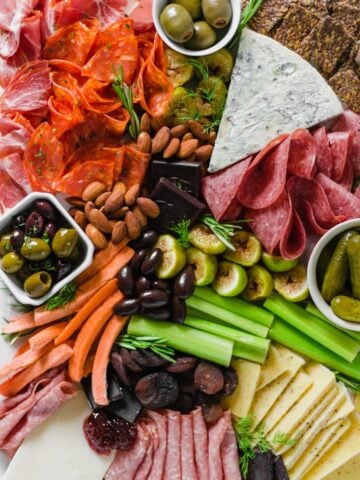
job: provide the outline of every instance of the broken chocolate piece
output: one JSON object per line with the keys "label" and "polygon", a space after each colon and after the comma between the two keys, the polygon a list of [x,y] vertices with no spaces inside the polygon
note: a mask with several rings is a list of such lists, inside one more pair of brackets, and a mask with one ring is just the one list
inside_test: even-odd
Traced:
{"label": "broken chocolate piece", "polygon": [[201,191],[201,180],[202,176],[201,171],[201,164],[197,162],[176,161],[171,163],[163,160],[158,160],[154,159],[151,164],[150,181],[150,188],[153,189],[161,177],[165,177],[182,190],[198,198],[199,198]]}

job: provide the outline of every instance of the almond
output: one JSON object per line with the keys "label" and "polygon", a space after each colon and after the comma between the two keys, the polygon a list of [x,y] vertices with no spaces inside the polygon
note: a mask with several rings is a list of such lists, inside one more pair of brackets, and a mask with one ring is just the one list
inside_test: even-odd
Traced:
{"label": "almond", "polygon": [[68,210],[69,215],[73,218],[75,218],[76,213],[80,211],[79,209],[73,207]]}
{"label": "almond", "polygon": [[167,159],[172,157],[175,156],[180,146],[180,139],[178,138],[172,138],[169,143],[168,145],[163,152],[163,158]]}
{"label": "almond", "polygon": [[88,222],[85,213],[82,211],[78,210],[75,214],[74,219],[77,224],[84,230]]}
{"label": "almond", "polygon": [[190,157],[195,152],[198,147],[199,141],[196,139],[190,139],[181,142],[179,150],[177,154],[177,157],[183,159]]}
{"label": "almond", "polygon": [[150,153],[151,149],[151,138],[149,133],[147,132],[141,132],[138,137],[137,140],[137,149],[141,152],[146,153]]}
{"label": "almond", "polygon": [[145,112],[142,116],[141,118],[140,125],[140,131],[150,133],[151,129],[151,119],[148,113]]}
{"label": "almond", "polygon": [[183,134],[182,141],[186,141],[194,138],[194,137],[191,132],[187,132],[184,136]]}
{"label": "almond", "polygon": [[138,219],[135,214],[131,211],[128,211],[125,216],[125,221],[129,238],[131,240],[135,239],[139,237],[141,233],[141,225]]}
{"label": "almond", "polygon": [[107,240],[104,234],[97,229],[94,225],[90,224],[88,224],[85,229],[85,232],[94,245],[96,249],[104,249],[107,245]]}
{"label": "almond", "polygon": [[103,233],[107,233],[108,234],[112,232],[112,226],[107,218],[104,213],[99,210],[95,208],[90,211],[89,216],[90,223]]}
{"label": "almond", "polygon": [[120,243],[125,237],[127,234],[127,227],[125,222],[123,221],[118,221],[114,226],[112,232],[112,236],[111,238],[113,243],[116,244]]}
{"label": "almond", "polygon": [[193,120],[189,120],[188,123],[190,130],[194,136],[200,140],[207,141],[209,138],[209,133],[205,130],[203,125],[199,122]]}
{"label": "almond", "polygon": [[95,181],[90,183],[90,184],[86,186],[82,193],[82,199],[85,201],[91,201],[95,199],[100,195],[106,191],[106,185],[100,182],[96,181]]}
{"label": "almond", "polygon": [[110,213],[109,216],[112,219],[116,219],[123,218],[127,212],[128,210],[129,212],[129,207],[127,206],[122,206],[121,208],[115,211]]}
{"label": "almond", "polygon": [[132,211],[138,220],[142,228],[146,227],[148,222],[147,223],[147,218],[141,211],[138,206],[135,206],[132,210]]}
{"label": "almond", "polygon": [[197,148],[195,152],[196,156],[196,160],[200,162],[205,162],[209,160],[212,154],[213,150],[214,147],[208,143]]}
{"label": "almond", "polygon": [[156,133],[153,139],[151,153],[154,154],[158,153],[164,150],[169,143],[171,137],[170,133],[170,129],[168,127],[164,126]]}
{"label": "almond", "polygon": [[96,207],[98,208],[103,207],[107,199],[111,196],[112,192],[104,192],[95,199],[95,203],[94,201]]}
{"label": "almond", "polygon": [[89,202],[86,202],[84,210],[86,216],[89,221],[90,221],[90,214],[91,210],[95,208],[95,204],[91,201],[87,201]]}
{"label": "almond", "polygon": [[188,125],[185,123],[173,127],[170,131],[172,137],[179,138],[180,138],[184,135],[189,131]]}
{"label": "almond", "polygon": [[142,213],[148,217],[153,218],[154,218],[158,217],[160,213],[160,209],[156,202],[149,198],[143,197],[139,197],[137,200],[137,205]]}
{"label": "almond", "polygon": [[140,189],[140,185],[138,184],[134,184],[129,188],[125,194],[125,203],[128,207],[129,206],[133,205],[136,201],[136,200],[139,195]]}
{"label": "almond", "polygon": [[151,121],[150,119],[152,129],[156,132],[166,125],[166,119],[163,117],[151,117]]}
{"label": "almond", "polygon": [[103,212],[106,214],[110,213],[117,210],[123,206],[124,200],[124,195],[120,192],[113,192],[106,201],[103,208]]}
{"label": "almond", "polygon": [[120,192],[124,195],[127,189],[127,188],[124,182],[120,181],[119,181],[115,183],[112,189],[113,192]]}
{"label": "almond", "polygon": [[78,197],[76,197],[72,196],[74,197],[69,197],[65,199],[69,204],[77,208],[81,208],[80,209],[84,208],[85,204],[85,201]]}
{"label": "almond", "polygon": [[215,131],[212,131],[211,133],[210,131],[208,143],[212,145],[214,145],[216,140],[217,134]]}

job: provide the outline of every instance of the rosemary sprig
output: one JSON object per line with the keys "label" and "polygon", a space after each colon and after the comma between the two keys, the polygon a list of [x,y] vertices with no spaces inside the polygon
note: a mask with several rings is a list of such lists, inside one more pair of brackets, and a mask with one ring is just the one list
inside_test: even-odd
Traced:
{"label": "rosemary sprig", "polygon": [[170,227],[170,230],[174,232],[176,234],[178,243],[184,248],[188,248],[189,244],[189,228],[191,223],[191,219],[181,219],[177,224],[172,227]]}
{"label": "rosemary sprig", "polygon": [[119,336],[116,342],[121,347],[131,350],[142,349],[148,349],[158,355],[162,357],[171,363],[176,363],[176,360],[172,357],[174,357],[175,353],[174,349],[166,345],[167,340],[159,337],[153,336],[135,336],[127,334],[123,335]]}
{"label": "rosemary sprig", "polygon": [[76,285],[72,282],[68,283],[70,284],[64,285],[58,293],[53,296],[46,302],[45,307],[46,310],[53,310],[60,307],[64,306],[73,300],[76,292]]}
{"label": "rosemary sprig", "polygon": [[242,222],[246,222],[246,220],[234,222],[235,223],[220,223],[212,216],[208,214],[201,216],[200,221],[210,229],[227,247],[233,251],[237,250],[231,242],[231,237],[235,234],[235,230],[244,228],[238,223]]}
{"label": "rosemary sprig", "polygon": [[140,132],[140,121],[138,116],[134,108],[133,98],[132,91],[131,87],[126,84],[123,79],[123,70],[121,65],[117,74],[114,67],[113,68],[115,79],[112,84],[114,90],[122,103],[124,107],[128,112],[130,116],[129,134],[134,138],[137,138]]}
{"label": "rosemary sprig", "polygon": [[250,21],[256,13],[262,4],[263,0],[250,0],[248,4],[242,13],[240,22],[237,30],[233,38],[227,47],[231,51],[236,54],[239,44],[242,32],[245,27]]}

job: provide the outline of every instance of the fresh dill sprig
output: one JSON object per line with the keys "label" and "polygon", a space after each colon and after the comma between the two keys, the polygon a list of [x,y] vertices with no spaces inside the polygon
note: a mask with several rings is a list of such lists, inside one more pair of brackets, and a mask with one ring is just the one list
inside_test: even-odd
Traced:
{"label": "fresh dill sprig", "polygon": [[298,439],[296,438],[291,438],[286,434],[276,431],[271,441],[271,443],[274,445],[287,446],[291,447],[296,445],[298,443]]}
{"label": "fresh dill sprig", "polygon": [[143,349],[148,349],[167,360],[171,363],[176,363],[176,360],[174,358],[175,352],[173,348],[167,346],[167,340],[156,336],[152,337],[148,336],[135,336],[127,334],[119,336],[116,342],[119,346],[130,350]]}
{"label": "fresh dill sprig", "polygon": [[236,250],[234,246],[231,241],[231,237],[235,234],[235,230],[244,228],[238,223],[247,221],[246,220],[234,222],[235,223],[220,223],[211,215],[207,215],[200,216],[200,221],[210,229],[227,247],[233,251]]}
{"label": "fresh dill sprig", "polygon": [[60,307],[63,307],[74,299],[76,291],[76,287],[75,283],[71,282],[68,284],[63,286],[59,292],[53,296],[46,302],[45,307],[46,310],[53,310]]}
{"label": "fresh dill sprig", "polygon": [[140,121],[138,116],[134,108],[133,97],[132,91],[131,87],[126,84],[123,79],[123,70],[121,65],[117,73],[113,67],[115,78],[112,84],[114,90],[122,103],[124,107],[128,112],[130,116],[130,124],[128,129],[131,136],[136,139],[140,132]]}
{"label": "fresh dill sprig", "polygon": [[177,236],[177,240],[180,245],[185,248],[188,248],[189,244],[189,228],[191,223],[191,219],[181,219],[177,224],[172,227],[170,227],[170,230],[174,232]]}
{"label": "fresh dill sprig", "polygon": [[243,30],[253,17],[261,6],[263,1],[264,0],[250,0],[248,4],[241,14],[241,19],[237,30],[231,42],[227,45],[227,49],[231,50],[232,52],[236,54],[239,44],[241,36]]}
{"label": "fresh dill sprig", "polygon": [[190,58],[188,61],[195,69],[198,72],[202,79],[206,80],[207,81],[208,80],[210,75],[209,72],[209,68],[207,62],[203,62],[193,58]]}

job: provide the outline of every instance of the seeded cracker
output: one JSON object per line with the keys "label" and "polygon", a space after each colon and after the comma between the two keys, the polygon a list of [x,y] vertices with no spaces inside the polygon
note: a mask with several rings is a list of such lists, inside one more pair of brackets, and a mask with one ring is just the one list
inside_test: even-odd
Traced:
{"label": "seeded cracker", "polygon": [[355,43],[350,55],[351,61],[354,71],[360,80],[360,40]]}
{"label": "seeded cracker", "polygon": [[333,8],[332,19],[335,21],[339,21],[345,28],[350,35],[355,38],[360,38],[360,0],[357,7],[350,4],[346,1],[335,4]]}
{"label": "seeded cracker", "polygon": [[298,5],[304,7],[307,11],[318,15],[322,17],[323,17],[329,14],[329,5],[330,1],[328,0],[298,0]]}
{"label": "seeded cracker", "polygon": [[325,77],[329,77],[334,73],[336,68],[345,58],[347,54],[349,54],[353,44],[353,40],[347,33],[341,24],[333,21],[330,17],[324,17],[317,25],[307,37],[303,41],[300,49],[298,53],[318,68]]}
{"label": "seeded cracker", "polygon": [[[293,0],[264,0],[260,8],[250,23],[250,27],[257,32],[263,34],[269,34],[273,28],[277,25],[286,14]],[[243,2],[242,8],[243,10],[248,2]]]}
{"label": "seeded cracker", "polygon": [[329,81],[330,86],[334,89],[335,93],[339,96],[341,100],[347,104],[349,108],[358,113],[360,113],[360,79],[358,78],[353,70],[344,68],[339,70]]}

